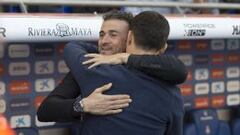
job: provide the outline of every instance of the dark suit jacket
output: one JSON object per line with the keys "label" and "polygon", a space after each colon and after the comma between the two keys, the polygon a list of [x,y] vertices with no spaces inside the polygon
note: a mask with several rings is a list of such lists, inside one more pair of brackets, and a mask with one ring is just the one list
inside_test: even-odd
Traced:
{"label": "dark suit jacket", "polygon": [[139,134],[148,135],[182,135],[183,115],[184,115],[183,102],[179,88],[174,85],[167,83],[166,82],[153,77],[132,67],[125,65],[101,65],[92,69],[88,69],[87,66],[83,66],[82,63],[87,59],[83,56],[87,53],[92,51],[90,46],[86,44],[81,44],[71,43],[65,46],[64,55],[66,62],[74,76],[77,82],[81,87],[81,93],[83,97],[86,97],[92,93],[94,89],[112,81],[113,87],[105,93],[108,94],[123,94],[121,93],[129,94],[133,100],[129,107],[127,108],[121,113],[113,115],[101,116],[88,115],[82,126],[82,135],[141,135]]}
{"label": "dark suit jacket", "polygon": [[[38,110],[37,115],[39,120],[47,122],[50,121],[66,122],[79,120],[81,113],[77,113],[73,111],[73,104],[78,96],[81,94],[81,90],[70,71],[64,78],[62,82],[54,89],[42,103]],[[146,56],[138,55],[130,55],[127,65],[135,68],[149,75],[153,76],[162,80],[168,83],[176,85],[182,83],[186,80],[187,74],[187,70],[183,63],[178,59],[173,56],[167,55],[158,56],[144,55]],[[93,52],[96,52],[97,50],[93,44],[92,46]]]}

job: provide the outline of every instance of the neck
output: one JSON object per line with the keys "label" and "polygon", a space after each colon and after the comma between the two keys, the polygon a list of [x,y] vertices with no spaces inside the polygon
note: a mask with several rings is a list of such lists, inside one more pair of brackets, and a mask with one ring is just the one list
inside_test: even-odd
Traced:
{"label": "neck", "polygon": [[132,54],[141,55],[159,55],[159,52],[157,51],[147,51],[139,48],[135,48],[132,53]]}

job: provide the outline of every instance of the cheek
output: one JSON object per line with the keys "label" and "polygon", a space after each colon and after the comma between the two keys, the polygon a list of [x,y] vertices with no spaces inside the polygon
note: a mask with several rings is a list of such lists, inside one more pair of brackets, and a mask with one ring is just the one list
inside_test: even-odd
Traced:
{"label": "cheek", "polygon": [[121,52],[125,52],[126,51],[126,47],[125,44],[121,43],[119,43],[118,46],[115,47],[115,51],[116,50],[120,53]]}
{"label": "cheek", "polygon": [[123,39],[119,38],[118,40],[114,40],[114,43],[112,44],[113,46],[112,47],[114,48],[115,52],[121,52],[125,51],[126,45],[126,41]]}

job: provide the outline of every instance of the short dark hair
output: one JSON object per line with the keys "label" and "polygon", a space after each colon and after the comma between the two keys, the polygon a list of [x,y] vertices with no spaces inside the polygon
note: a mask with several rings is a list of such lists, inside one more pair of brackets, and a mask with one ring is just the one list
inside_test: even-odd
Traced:
{"label": "short dark hair", "polygon": [[129,24],[129,26],[131,25],[133,18],[133,14],[128,12],[124,12],[117,10],[113,10],[111,11],[110,11],[104,14],[103,19],[105,21],[115,19],[125,21]]}
{"label": "short dark hair", "polygon": [[143,48],[141,49],[147,50],[158,51],[159,49],[164,48],[167,41],[170,29],[170,27],[168,22],[166,18],[157,12],[151,11],[144,11],[135,16],[130,27],[131,31],[132,30],[135,40],[135,42],[137,46]]}

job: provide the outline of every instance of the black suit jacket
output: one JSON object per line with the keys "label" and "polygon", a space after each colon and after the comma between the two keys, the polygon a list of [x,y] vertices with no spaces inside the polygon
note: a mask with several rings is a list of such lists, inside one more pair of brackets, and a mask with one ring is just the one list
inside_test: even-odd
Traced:
{"label": "black suit jacket", "polygon": [[[55,121],[58,122],[66,122],[78,120],[82,113],[76,113],[73,109],[73,104],[76,100],[77,97],[81,95],[79,86],[70,71],[63,79],[63,81],[47,96],[38,109],[37,115],[39,120],[45,122]],[[173,56],[167,55],[130,55],[128,61],[127,65],[131,66],[148,74],[164,81],[171,84],[176,85],[182,83],[186,80],[187,74],[187,70],[184,64],[180,60]]]}

